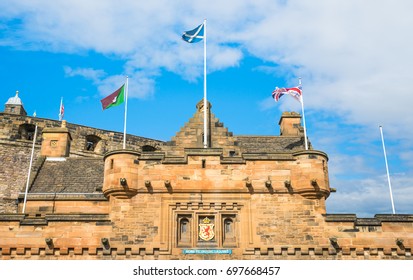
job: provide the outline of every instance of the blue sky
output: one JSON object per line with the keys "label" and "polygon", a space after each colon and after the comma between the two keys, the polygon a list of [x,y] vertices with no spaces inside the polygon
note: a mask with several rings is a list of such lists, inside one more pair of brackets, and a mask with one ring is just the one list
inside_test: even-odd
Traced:
{"label": "blue sky", "polygon": [[194,28],[207,18],[207,37],[208,97],[215,115],[236,135],[279,135],[278,121],[283,111],[300,111],[300,105],[293,98],[283,97],[278,104],[270,98],[274,87],[297,86],[298,77],[302,77],[308,136],[314,148],[328,153],[331,187],[338,189],[327,200],[327,213],[356,213],[360,218],[392,212],[379,125],[383,127],[396,213],[413,213],[413,126],[411,76],[413,57],[412,16],[413,2],[407,0],[359,1],[355,0],[283,1],[268,0],[150,1],[90,1],[73,0],[45,2],[40,0],[0,1],[0,101],[4,104],[18,89],[27,112],[43,118],[57,119],[60,100],[63,96],[66,111],[65,118],[68,122],[117,131],[123,131],[123,106],[101,111],[100,99],[116,90],[124,81],[125,74],[129,76],[128,133],[168,141],[194,113],[196,103],[203,98],[203,43],[187,44],[180,39],[182,32]]}

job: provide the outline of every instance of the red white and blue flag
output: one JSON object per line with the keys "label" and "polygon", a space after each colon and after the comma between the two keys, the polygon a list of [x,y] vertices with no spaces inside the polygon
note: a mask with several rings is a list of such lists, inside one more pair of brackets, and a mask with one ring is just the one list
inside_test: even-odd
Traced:
{"label": "red white and blue flag", "polygon": [[274,100],[278,102],[278,101],[282,96],[286,94],[290,95],[295,98],[295,99],[301,103],[302,101],[302,93],[301,86],[297,86],[299,87],[285,88],[280,88],[276,87],[274,91],[272,92],[272,96],[274,99]]}
{"label": "red white and blue flag", "polygon": [[59,113],[59,121],[63,121],[62,120],[64,116],[64,111],[63,98],[61,98],[60,108]]}

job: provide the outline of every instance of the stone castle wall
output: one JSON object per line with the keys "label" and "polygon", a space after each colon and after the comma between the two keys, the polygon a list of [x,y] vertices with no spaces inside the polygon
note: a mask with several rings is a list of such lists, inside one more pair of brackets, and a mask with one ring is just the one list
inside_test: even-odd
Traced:
{"label": "stone castle wall", "polygon": [[[227,194],[183,194],[172,196],[167,193],[162,194],[139,194],[131,199],[115,199],[110,201],[110,214],[50,214],[25,216],[20,214],[8,215],[8,223],[0,222],[1,245],[0,250],[0,259],[50,259],[114,259],[118,260],[129,259],[145,260],[164,259],[243,259],[248,260],[271,259],[293,260],[298,259],[320,260],[349,259],[412,259],[411,252],[413,228],[412,223],[413,216],[395,217],[383,215],[370,219],[358,219],[350,215],[323,215],[323,201],[309,200],[297,195],[280,195],[274,196],[245,194],[241,195]],[[184,254],[183,250],[190,248],[199,248],[208,249],[208,246],[188,246],[188,242],[194,244],[200,243],[195,234],[189,240],[181,240],[179,236],[179,227],[172,226],[179,222],[179,215],[188,217],[192,214],[193,223],[190,227],[190,231],[197,231],[198,223],[195,218],[200,215],[215,215],[217,248],[231,250],[231,254]],[[217,219],[225,216],[238,215],[234,227],[237,232],[236,238],[225,243],[224,228]]]}
{"label": "stone castle wall", "polygon": [[[31,156],[32,144],[30,141],[16,141],[12,142],[0,140],[0,213],[16,213],[17,209],[17,200],[19,192],[24,192],[27,180],[28,170]],[[40,145],[35,145],[34,162],[39,161]]]}
{"label": "stone castle wall", "polygon": [[[96,156],[101,157],[108,151],[114,150],[122,148],[123,140],[123,133],[99,129],[75,124],[67,123],[67,127],[72,138],[70,150],[71,152],[70,156],[87,156],[85,157]],[[26,140],[27,134],[24,130],[25,126],[32,126],[33,131],[36,124],[38,127],[38,132],[37,141],[41,142],[42,136],[42,130],[46,128],[61,127],[61,121],[46,119],[32,117],[0,113],[0,140],[12,141]],[[152,147],[158,150],[165,142],[157,140],[131,135],[127,134],[127,148],[139,150],[144,146]],[[93,151],[87,150],[87,143],[89,138],[94,141],[98,142]]]}
{"label": "stone castle wall", "polygon": [[[33,164],[32,176],[35,176],[37,165],[41,164],[40,151],[42,140],[42,131],[46,128],[60,127],[62,122],[58,121],[4,113],[0,113],[0,213],[16,213],[17,209],[17,205],[16,201],[20,192],[24,192],[26,184],[34,134],[34,125],[38,126]],[[70,157],[91,157],[102,158],[103,163],[103,155],[106,151],[116,149],[122,148],[123,140],[123,133],[103,130],[68,123],[67,127],[72,138],[70,146]],[[140,151],[144,146],[156,149],[163,145],[162,141],[155,140],[136,136],[127,135],[127,148],[134,149]],[[87,143],[90,139],[97,142],[93,150],[87,150]]]}

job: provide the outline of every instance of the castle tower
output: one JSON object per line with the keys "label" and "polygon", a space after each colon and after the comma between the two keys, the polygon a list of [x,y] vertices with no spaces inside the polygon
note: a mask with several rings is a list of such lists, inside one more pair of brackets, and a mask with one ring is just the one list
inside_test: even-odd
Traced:
{"label": "castle tower", "polygon": [[103,194],[107,197],[114,197],[122,199],[131,198],[137,194],[138,188],[139,161],[137,159],[140,153],[130,150],[117,150],[106,153],[104,157],[104,171]]}
{"label": "castle tower", "polygon": [[47,128],[43,128],[43,139],[41,149],[41,155],[47,157],[68,157],[70,152],[70,145],[72,138],[68,129],[66,126],[66,121],[63,119],[61,127]]}
{"label": "castle tower", "polygon": [[18,95],[19,93],[20,92],[16,91],[16,95],[14,97],[10,97],[6,103],[5,104],[5,108],[4,112],[6,113],[19,115],[26,116],[27,114],[23,106],[23,104],[21,100]]}

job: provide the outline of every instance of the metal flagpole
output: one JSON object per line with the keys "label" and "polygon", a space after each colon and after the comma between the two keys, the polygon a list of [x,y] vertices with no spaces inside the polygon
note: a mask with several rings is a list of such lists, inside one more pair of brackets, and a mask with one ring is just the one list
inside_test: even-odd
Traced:
{"label": "metal flagpole", "polygon": [[393,199],[391,183],[390,178],[388,165],[387,160],[386,152],[385,148],[384,139],[383,135],[382,126],[379,126],[382,140],[382,144],[384,153],[385,163],[387,174],[388,183],[389,187],[391,201],[393,214],[395,214],[395,208]]}
{"label": "metal flagpole", "polygon": [[203,37],[204,45],[204,148],[207,148],[208,146],[208,140],[207,119],[207,83],[206,78],[207,80],[206,71],[206,19],[204,19],[204,39]]}
{"label": "metal flagpole", "polygon": [[128,91],[128,76],[126,76],[125,91],[125,107],[124,124],[124,130],[123,145],[123,149],[126,149],[126,132],[127,114],[127,109]]}
{"label": "metal flagpole", "polygon": [[[301,94],[300,98],[303,118],[304,135],[305,146],[305,150],[308,150],[308,145],[306,129],[305,114],[304,110],[304,106],[303,95]],[[299,86],[301,91],[302,91],[301,86],[301,78],[299,78]]]}
{"label": "metal flagpole", "polygon": [[26,204],[28,191],[29,184],[31,172],[33,159],[34,155],[34,151],[35,143],[37,136],[37,124],[35,127],[35,131],[33,140],[31,156],[28,173],[26,184],[25,194],[24,197],[24,201],[23,206],[22,213],[25,213]]}

